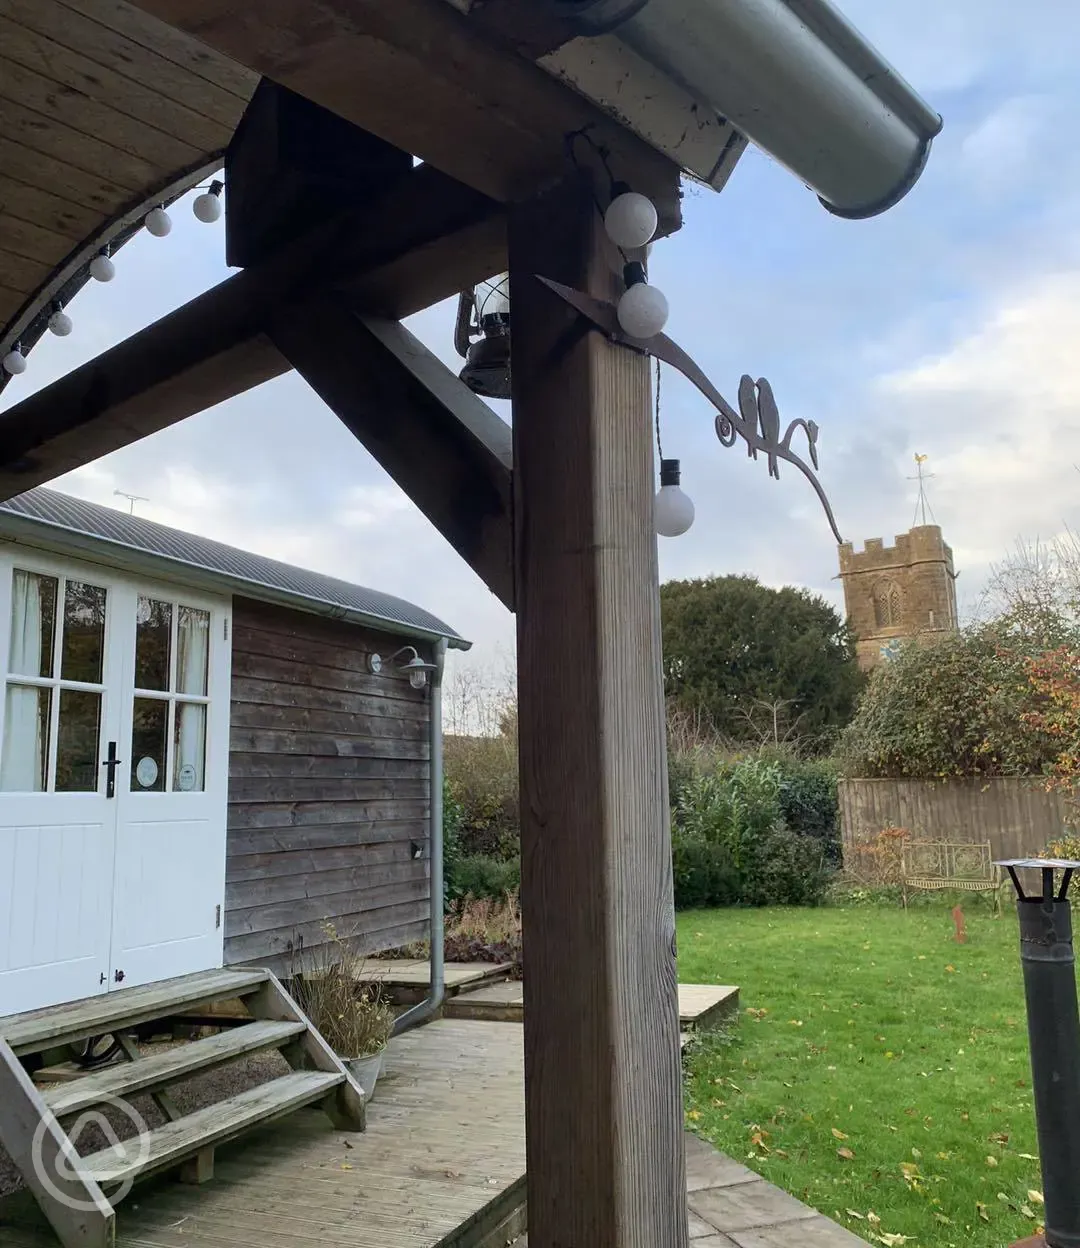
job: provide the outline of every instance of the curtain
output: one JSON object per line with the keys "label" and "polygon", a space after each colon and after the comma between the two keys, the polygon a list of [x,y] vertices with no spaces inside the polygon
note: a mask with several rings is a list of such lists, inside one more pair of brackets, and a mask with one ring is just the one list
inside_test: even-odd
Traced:
{"label": "curtain", "polygon": [[[0,765],[0,791],[42,791],[44,784],[47,712],[43,719],[39,711],[42,700],[48,705],[48,691],[8,682],[6,694],[4,739]],[[41,675],[42,642],[42,602],[39,576],[17,570],[13,574],[11,631],[8,671],[14,675]]]}
{"label": "curtain", "polygon": [[[177,691],[181,694],[205,696],[207,692],[210,628],[209,612],[181,606],[178,615],[177,644]],[[177,701],[175,738],[174,788],[183,791],[203,791],[204,785],[207,709],[205,705]]]}

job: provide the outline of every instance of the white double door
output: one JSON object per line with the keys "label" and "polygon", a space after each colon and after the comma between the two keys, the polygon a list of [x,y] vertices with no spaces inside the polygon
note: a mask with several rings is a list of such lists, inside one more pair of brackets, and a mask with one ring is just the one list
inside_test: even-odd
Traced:
{"label": "white double door", "polygon": [[9,550],[0,554],[0,857],[0,1017],[221,965],[226,833],[229,680],[228,602],[87,565]]}

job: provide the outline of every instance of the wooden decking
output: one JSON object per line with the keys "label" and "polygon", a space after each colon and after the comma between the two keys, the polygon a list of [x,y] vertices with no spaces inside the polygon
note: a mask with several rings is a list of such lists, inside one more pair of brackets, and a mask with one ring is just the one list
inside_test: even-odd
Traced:
{"label": "wooden decking", "polygon": [[[215,1181],[201,1187],[187,1187],[168,1179],[138,1188],[118,1212],[117,1248],[430,1248],[472,1245],[522,1202],[525,1171],[521,1029],[498,1024],[441,1021],[394,1040],[363,1135],[346,1134],[331,1127],[323,1114],[306,1110],[218,1152]],[[55,1237],[25,1196],[0,1203],[0,1243],[6,1248],[56,1248]]]}
{"label": "wooden decking", "polygon": [[[521,1022],[524,1014],[523,984],[519,981],[507,981],[466,989],[447,1002],[444,1011],[446,1017],[492,1021]],[[738,1012],[739,989],[735,986],[688,984],[679,984],[680,1027],[684,1031],[709,1030]]]}
{"label": "wooden decking", "polygon": [[[503,1248],[522,1227],[507,1219],[524,1205],[525,1165],[522,1027],[500,1022],[442,1020],[392,1041],[385,1071],[369,1109],[367,1133],[349,1136],[328,1126],[323,1115],[307,1110],[219,1152],[215,1179],[203,1187],[189,1187],[165,1179],[137,1188],[119,1212],[117,1248],[440,1248]],[[691,1235],[694,1248],[863,1248],[863,1241],[695,1137],[687,1135],[687,1169]],[[0,1202],[0,1244],[5,1248],[57,1248],[51,1232],[26,1197]]]}

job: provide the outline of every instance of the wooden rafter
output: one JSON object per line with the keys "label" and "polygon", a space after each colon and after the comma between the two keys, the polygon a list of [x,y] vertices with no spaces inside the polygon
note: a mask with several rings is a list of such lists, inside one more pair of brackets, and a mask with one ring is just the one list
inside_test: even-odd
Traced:
{"label": "wooden rafter", "polygon": [[502,22],[497,35],[440,0],[264,0],[258,5],[238,5],[232,0],[134,0],[138,7],[181,29],[226,56],[261,73],[502,202],[520,201],[566,174],[566,136],[584,129],[608,153],[613,173],[654,198],[660,212],[662,234],[679,227],[680,203],[675,166],[636,135],[511,47],[512,23]]}
{"label": "wooden rafter", "polygon": [[355,315],[341,298],[322,298],[307,304],[284,309],[269,332],[281,352],[506,605],[513,610],[512,443],[511,428],[398,322]]}
{"label": "wooden rafter", "polygon": [[8,498],[288,371],[289,365],[263,332],[281,306],[333,287],[345,290],[357,308],[394,319],[406,317],[505,267],[505,222],[501,209],[487,198],[428,167],[420,167],[386,191],[379,200],[318,226],[265,264],[245,270],[0,415],[0,498]]}

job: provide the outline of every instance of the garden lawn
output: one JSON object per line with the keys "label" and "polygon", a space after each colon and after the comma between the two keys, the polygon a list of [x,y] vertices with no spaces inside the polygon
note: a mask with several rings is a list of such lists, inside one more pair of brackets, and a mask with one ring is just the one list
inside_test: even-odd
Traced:
{"label": "garden lawn", "polygon": [[965,908],[968,943],[957,944],[948,904],[909,910],[885,908],[688,911],[679,915],[679,971],[682,982],[738,983],[741,989],[740,1019],[728,1038],[709,1038],[687,1055],[687,1125],[718,1148],[865,1238],[893,1247],[905,1243],[930,1248],[1001,1248],[1034,1233],[1043,1220],[1016,919],[1009,908],[1000,920],[973,906]]}

